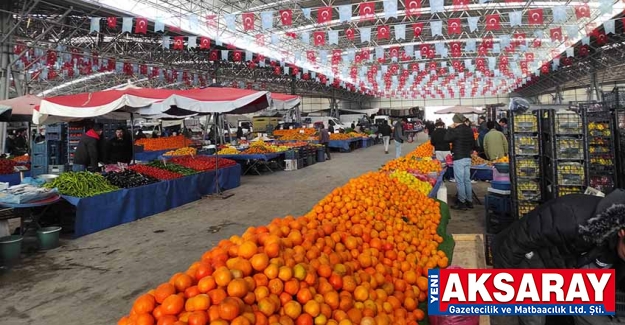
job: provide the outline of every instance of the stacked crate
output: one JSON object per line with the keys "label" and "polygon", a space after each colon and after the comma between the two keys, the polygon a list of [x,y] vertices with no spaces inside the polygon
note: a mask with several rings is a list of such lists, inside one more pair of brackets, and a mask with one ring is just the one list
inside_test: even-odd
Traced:
{"label": "stacked crate", "polygon": [[103,138],[108,140],[114,137],[115,136],[115,132],[117,128],[122,127],[126,128],[127,124],[125,120],[117,120],[101,119],[97,119],[96,122],[98,123],[102,123],[103,127],[103,131],[102,136]]}
{"label": "stacked crate", "polygon": [[609,193],[616,187],[617,181],[617,174],[615,146],[616,142],[615,136],[616,132],[614,114],[605,108],[603,111],[592,111],[582,110],[583,121],[586,126],[585,130],[586,146],[585,150],[586,154],[586,174],[588,177],[588,183],[590,187],[597,189],[605,193]]}
{"label": "stacked crate", "polygon": [[548,199],[556,198],[564,195],[584,192],[587,183],[585,157],[586,140],[584,134],[584,125],[582,116],[576,112],[570,111],[565,111],[545,110],[543,122],[544,139],[543,144],[545,153],[544,157],[543,166],[545,173],[545,198]]}
{"label": "stacked crate", "polygon": [[68,155],[67,162],[69,165],[73,165],[74,155],[79,142],[81,138],[86,131],[84,126],[79,124],[69,123],[68,127],[67,136],[67,149]]}
{"label": "stacked crate", "polygon": [[512,215],[516,218],[520,218],[537,206],[542,202],[541,163],[541,157],[543,153],[541,144],[542,140],[541,125],[538,111],[521,113],[515,112],[509,112],[510,142],[510,162],[512,190]]}

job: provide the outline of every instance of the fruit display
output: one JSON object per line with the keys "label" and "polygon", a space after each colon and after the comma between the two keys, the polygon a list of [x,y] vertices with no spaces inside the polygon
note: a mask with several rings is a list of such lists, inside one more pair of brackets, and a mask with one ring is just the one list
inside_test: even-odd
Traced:
{"label": "fruit display", "polygon": [[197,150],[195,148],[189,147],[185,147],[170,151],[169,151],[162,155],[167,156],[180,156],[191,155],[195,155],[197,154]]}
{"label": "fruit display", "polygon": [[538,132],[538,119],[536,115],[532,114],[517,114],[514,118],[514,123],[515,132]]}
{"label": "fruit display", "polygon": [[599,137],[610,137],[611,135],[611,130],[608,122],[596,122],[592,121],[594,122],[589,122],[588,127],[589,134],[590,136]]}
{"label": "fruit display", "polygon": [[309,142],[303,141],[296,141],[294,142],[281,142],[280,145],[282,147],[294,148],[303,147],[309,145]]}
{"label": "fruit display", "polygon": [[0,159],[0,174],[4,175],[5,174],[10,174],[15,173],[15,166],[17,166],[17,162],[13,160],[7,159]]}
{"label": "fruit display", "polygon": [[563,186],[564,187],[559,187],[559,196],[569,195],[570,194],[576,194],[583,193],[583,189],[582,187],[578,187],[572,186],[571,187]]}
{"label": "fruit display", "polygon": [[614,188],[615,184],[614,185],[614,180],[612,175],[592,175],[589,180],[590,186],[590,187],[603,191]]}
{"label": "fruit display", "polygon": [[519,179],[517,182],[517,196],[519,200],[529,200],[531,201],[536,200],[540,200],[541,196],[540,184],[533,180],[525,180]]}
{"label": "fruit display", "polygon": [[540,176],[540,165],[539,160],[532,158],[519,158],[516,162],[516,173],[518,177],[535,178]]}
{"label": "fruit display", "polygon": [[346,133],[331,133],[330,136],[330,140],[348,140],[352,138],[353,137]]}
{"label": "fruit display", "polygon": [[264,154],[273,153],[275,152],[273,148],[271,148],[271,146],[253,146],[249,148],[244,150],[242,153],[243,154]]}
{"label": "fruit display", "polygon": [[179,173],[173,172],[159,168],[145,165],[133,165],[129,167],[129,169],[138,173],[155,178],[161,180],[170,180],[180,178],[184,176]]}
{"label": "fruit display", "polygon": [[155,138],[149,138],[139,139],[135,141],[135,145],[142,145],[145,151],[156,151],[163,150],[176,149],[189,146],[193,142],[182,135],[178,135],[180,136],[175,136]]}
{"label": "fruit display", "polygon": [[240,154],[240,151],[237,149],[233,147],[227,147],[218,151],[217,155],[235,155]]}
{"label": "fruit display", "polygon": [[478,156],[477,153],[473,153],[471,156],[471,165],[473,166],[484,165],[488,165],[492,163]]}
{"label": "fruit display", "polygon": [[164,163],[163,161],[155,160],[150,162],[149,163],[145,165],[148,166],[153,167],[169,171],[180,174],[184,176],[195,174],[197,173],[197,171],[183,166],[178,165],[174,163]]}
{"label": "fruit display", "polygon": [[241,235],[222,240],[217,246],[207,251],[184,272],[176,273],[167,281],[137,298],[131,308],[130,314],[121,318],[118,324],[218,324],[375,324],[407,323],[413,324],[426,318],[425,311],[418,306],[426,301],[428,285],[427,275],[428,269],[448,267],[449,259],[440,246],[444,239],[438,233],[441,220],[439,203],[380,172],[372,172],[351,180],[345,185],[334,190],[319,202],[304,216],[275,219],[267,226],[250,227]]}
{"label": "fruit display", "polygon": [[300,128],[296,129],[278,130],[273,131],[273,135],[277,137],[281,140],[296,140],[300,141],[304,140],[308,140],[313,137],[317,134],[317,130],[312,128]]}
{"label": "fruit display", "polygon": [[19,163],[25,163],[29,161],[30,161],[30,156],[27,154],[19,156],[17,156],[12,158],[13,161]]}
{"label": "fruit display", "polygon": [[523,201],[518,203],[518,215],[520,218],[522,217],[533,210],[540,205],[539,204],[538,202],[527,201]]}
{"label": "fruit display", "polygon": [[428,195],[432,189],[432,184],[428,182],[426,177],[426,181],[421,180],[412,174],[406,171],[400,170],[396,170],[390,174],[391,179],[396,179],[400,182],[406,185],[410,188],[419,192],[423,194]]}
{"label": "fruit display", "polygon": [[565,112],[555,113],[555,129],[557,134],[581,134],[583,130],[582,127],[582,121],[581,117],[577,113]]}
{"label": "fruit display", "polygon": [[198,156],[192,157],[186,156],[188,157],[175,157],[170,160],[173,163],[177,165],[192,169],[196,171],[208,171],[215,170],[216,165],[219,168],[224,168],[236,165],[235,161],[230,159],[210,157],[204,156]]}
{"label": "fruit display", "polygon": [[580,160],[584,158],[583,139],[567,138],[558,138],[555,143],[556,147],[557,157],[559,159],[580,159]]}
{"label": "fruit display", "polygon": [[420,145],[413,151],[406,155],[406,157],[410,158],[414,157],[419,158],[427,158],[425,157],[431,158],[434,154],[434,146],[431,145],[430,141],[426,141]]}
{"label": "fruit display", "polygon": [[111,184],[120,188],[132,188],[151,184],[159,182],[159,180],[155,178],[149,176],[143,175],[131,170],[125,170],[123,171],[115,172],[111,172],[104,175],[105,179]]}
{"label": "fruit display", "polygon": [[499,158],[493,161],[493,163],[509,163],[510,161],[509,162],[509,158],[508,156],[504,156],[504,157]]}
{"label": "fruit display", "polygon": [[585,172],[584,167],[581,163],[570,162],[560,163],[557,167],[557,185],[565,185],[580,186],[584,185],[585,177],[584,178]]}
{"label": "fruit display", "polygon": [[442,169],[441,163],[439,161],[428,158],[419,159],[413,158],[402,157],[390,161],[381,168],[382,171],[391,171],[400,170],[413,171],[417,173],[426,174],[432,172],[439,173]]}
{"label": "fruit display", "polygon": [[538,137],[529,135],[521,135],[517,134],[513,136],[515,137],[514,149],[514,153],[517,155],[539,155],[539,144]]}
{"label": "fruit display", "polygon": [[50,182],[44,184],[43,187],[48,188],[56,188],[60,194],[69,196],[82,198],[89,197],[117,190],[120,188],[112,185],[100,174],[88,172],[67,172],[61,174]]}

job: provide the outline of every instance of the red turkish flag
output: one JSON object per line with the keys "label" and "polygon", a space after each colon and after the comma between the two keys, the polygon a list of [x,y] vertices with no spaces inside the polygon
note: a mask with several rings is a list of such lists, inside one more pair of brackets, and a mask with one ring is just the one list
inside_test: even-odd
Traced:
{"label": "red turkish flag", "polygon": [[500,18],[499,14],[489,14],[491,15],[486,15],[486,30],[489,31],[496,31],[500,30]]}
{"label": "red turkish flag", "polygon": [[542,40],[540,39],[534,39],[533,42],[533,47],[537,48],[542,46]]}
{"label": "red turkish flag", "polygon": [[255,17],[254,13],[247,12],[249,13],[244,13],[242,14],[243,26],[245,31],[252,30],[254,29],[255,25]]}
{"label": "red turkish flag", "polygon": [[292,11],[289,9],[285,9],[287,10],[280,10],[279,12],[281,21],[283,25],[287,26],[291,26],[292,24]]}
{"label": "red turkish flag", "polygon": [[360,64],[362,61],[362,56],[360,52],[358,52],[355,54],[355,58],[354,60],[356,64]]}
{"label": "red turkish flag", "polygon": [[423,29],[424,23],[420,22],[421,23],[416,23],[412,25],[414,36],[414,37],[418,37],[421,36]]}
{"label": "red turkish flag", "polygon": [[485,66],[485,59],[483,58],[477,58],[476,61],[476,66],[478,67]]}
{"label": "red turkish flag", "polygon": [[453,61],[452,64],[453,68],[457,71],[463,70],[463,67],[461,62],[457,60]]}
{"label": "red turkish flag", "polygon": [[262,46],[266,45],[265,44],[265,39],[264,34],[257,34],[256,37],[256,44]]}
{"label": "red turkish flag", "polygon": [[218,61],[219,59],[219,52],[215,50],[214,50],[210,52],[209,56],[209,60],[212,61]]}
{"label": "red turkish flag", "polygon": [[238,62],[240,62],[242,59],[242,55],[241,51],[235,51],[233,54],[233,61]]}
{"label": "red turkish flag", "polygon": [[323,31],[315,31],[313,34],[314,41],[314,45],[316,46],[325,45],[325,34],[327,34]]}
{"label": "red turkish flag", "polygon": [[332,7],[322,7],[317,10],[317,22],[320,24],[327,22],[329,22],[332,18]]}
{"label": "red turkish flag", "polygon": [[590,18],[590,9],[588,4],[581,4],[583,5],[579,5],[575,6],[575,12],[577,19],[580,19],[586,17],[586,18]]}
{"label": "red turkish flag", "polygon": [[200,40],[200,49],[209,49],[210,47],[210,39],[207,37],[201,37]]}
{"label": "red turkish flag", "polygon": [[528,16],[528,21],[529,25],[542,25],[544,20],[543,19],[543,10],[542,8],[538,8],[536,9],[532,9],[528,10],[527,14]]}
{"label": "red turkish flag", "polygon": [[353,41],[355,37],[354,34],[354,30],[352,28],[348,28],[350,29],[345,30],[345,34],[346,38]]}
{"label": "red turkish flag", "polygon": [[450,42],[450,49],[452,53],[457,53],[461,54],[462,53],[462,49],[461,42]]}
{"label": "red turkish flag", "polygon": [[482,42],[482,46],[487,49],[492,49],[493,47],[493,37],[491,36],[486,36],[488,37],[484,37]]}
{"label": "red turkish flag", "polygon": [[558,27],[550,29],[550,34],[552,42],[553,41],[562,41],[563,39],[561,27]]}
{"label": "red turkish flag", "polygon": [[312,63],[316,62],[316,55],[315,51],[309,50],[311,51],[306,51],[306,56],[308,61]]}
{"label": "red turkish flag", "polygon": [[359,8],[360,21],[364,21],[371,20],[375,20],[375,3],[373,2],[367,2],[363,3],[360,3]]}
{"label": "red turkish flag", "polygon": [[176,50],[183,50],[184,48],[184,37],[182,36],[178,36],[174,37],[173,49]]}
{"label": "red turkish flag", "polygon": [[583,45],[579,48],[578,52],[580,56],[587,56],[589,53],[589,49],[588,45]]}
{"label": "red turkish flag", "polygon": [[390,35],[390,27],[386,25],[381,25],[383,26],[378,26],[377,31],[377,38],[378,40],[385,39],[389,39]]}
{"label": "red turkish flag", "polygon": [[598,32],[598,35],[596,36],[597,40],[596,41],[598,45],[604,45],[607,43],[608,39],[607,35],[603,32]]}
{"label": "red turkish flag", "polygon": [[429,58],[430,46],[427,44],[422,44],[420,47],[420,51],[422,56],[426,58]]}
{"label": "red turkish flag", "polygon": [[450,18],[452,19],[448,19],[448,26],[447,31],[449,35],[457,34],[461,34],[462,30],[461,19],[459,18]]}
{"label": "red turkish flag", "polygon": [[399,56],[399,48],[398,46],[394,46],[389,49],[389,56],[392,58],[398,58]]}
{"label": "red turkish flag", "polygon": [[515,33],[513,36],[513,38],[515,46],[525,45],[525,39],[526,38],[525,33]]}
{"label": "red turkish flag", "polygon": [[463,10],[467,10],[469,9],[468,4],[469,4],[469,0],[453,0],[453,10],[458,11]]}
{"label": "red turkish flag", "polygon": [[117,17],[108,17],[107,20],[107,24],[108,28],[112,29],[117,27]]}
{"label": "red turkish flag", "polygon": [[212,14],[210,15],[206,15],[206,24],[208,28],[216,28],[217,26],[217,21],[216,23],[217,15],[212,15]]}
{"label": "red turkish flag", "polygon": [[362,49],[361,51],[361,55],[363,60],[369,60],[370,58],[370,53],[369,49]]}
{"label": "red turkish flag", "polygon": [[146,34],[147,32],[147,19],[143,18],[136,18],[135,23],[135,33],[138,34]]}
{"label": "red turkish flag", "polygon": [[421,2],[420,0],[406,0],[405,3],[406,16],[410,17],[411,16],[420,16]]}

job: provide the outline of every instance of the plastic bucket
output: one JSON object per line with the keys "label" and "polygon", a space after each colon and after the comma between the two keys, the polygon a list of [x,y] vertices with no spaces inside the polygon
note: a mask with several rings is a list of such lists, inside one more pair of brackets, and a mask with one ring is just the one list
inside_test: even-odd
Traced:
{"label": "plastic bucket", "polygon": [[37,230],[37,237],[39,244],[40,249],[45,250],[51,249],[55,248],[59,246],[59,238],[60,232],[62,228],[60,227],[45,227]]}
{"label": "plastic bucket", "polygon": [[10,261],[16,259],[20,257],[23,237],[18,235],[10,235],[12,236],[0,237],[0,261]]}

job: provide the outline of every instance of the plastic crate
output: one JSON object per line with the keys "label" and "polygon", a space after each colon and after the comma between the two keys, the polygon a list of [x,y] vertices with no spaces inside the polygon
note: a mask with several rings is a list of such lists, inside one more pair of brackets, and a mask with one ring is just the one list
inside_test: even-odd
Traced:
{"label": "plastic crate", "polygon": [[46,138],[49,133],[55,133],[60,134],[62,133],[64,129],[64,125],[61,123],[58,123],[54,124],[46,125]]}
{"label": "plastic crate", "polygon": [[67,169],[68,168],[64,165],[49,165],[48,168],[48,173],[53,174],[60,174],[66,171]]}
{"label": "plastic crate", "polygon": [[538,136],[521,135],[517,134],[515,136],[514,134],[515,140],[514,154],[519,155],[539,155],[539,145]]}
{"label": "plastic crate", "polygon": [[40,166],[44,166],[48,165],[48,155],[42,154],[34,154],[30,157],[31,165]]}
{"label": "plastic crate", "polygon": [[520,201],[518,202],[517,203],[517,212],[518,218],[521,218],[525,216],[525,215],[533,210],[541,204],[537,202],[527,201]]}
{"label": "plastic crate", "polygon": [[536,115],[532,114],[519,114],[514,116],[514,132],[538,132],[538,119]]}
{"label": "plastic crate", "polygon": [[62,135],[59,133],[46,133],[45,138],[46,136],[46,140],[50,140],[57,141],[62,140]]}
{"label": "plastic crate", "polygon": [[562,113],[554,113],[555,124],[555,128],[556,134],[581,134],[583,131],[582,124],[582,120],[579,114],[568,112]]}
{"label": "plastic crate", "polygon": [[496,234],[502,231],[515,222],[515,218],[509,213],[497,213],[490,211],[486,211],[485,215],[486,233]]}
{"label": "plastic crate", "polygon": [[565,195],[574,194],[581,194],[585,191],[584,187],[580,186],[556,186],[556,188],[557,194],[556,192],[557,197],[560,197]]}
{"label": "plastic crate", "polygon": [[511,203],[510,196],[506,196],[494,194],[486,194],[484,201],[484,206],[486,210],[490,210],[497,213],[510,213],[511,209]]}
{"label": "plastic crate", "polygon": [[516,184],[517,198],[519,200],[524,200],[533,201],[541,199],[541,187],[539,183],[533,180],[527,180],[519,179]]}
{"label": "plastic crate", "polygon": [[565,162],[559,164],[556,169],[557,171],[557,185],[574,186],[583,186],[585,181],[585,172],[584,167],[581,163],[571,162]]}
{"label": "plastic crate", "polygon": [[574,138],[559,138],[555,140],[556,156],[557,159],[584,159],[584,144],[582,139]]}
{"label": "plastic crate", "polygon": [[304,167],[306,167],[305,162],[306,159],[302,158],[298,158],[297,161],[297,168],[300,169]]}
{"label": "plastic crate", "polygon": [[494,239],[496,235],[488,233],[484,235],[485,255],[486,264],[489,266],[493,266],[492,245]]}
{"label": "plastic crate", "polygon": [[539,159],[526,157],[524,158],[517,158],[515,166],[516,172],[516,177],[536,178],[541,176],[540,172],[540,168],[541,164],[540,165]]}
{"label": "plastic crate", "polygon": [[618,290],[616,292],[616,302],[615,315],[618,317],[625,317],[625,292]]}
{"label": "plastic crate", "polygon": [[32,154],[34,155],[39,154],[46,155],[47,153],[47,144],[46,142],[43,142],[39,143],[34,143],[32,146]]}
{"label": "plastic crate", "polygon": [[49,171],[48,170],[46,166],[39,166],[31,165],[31,177],[35,177],[40,175],[45,174]]}

